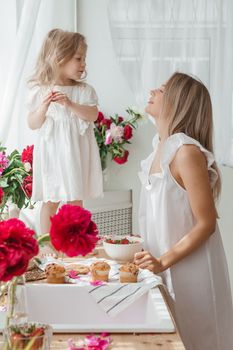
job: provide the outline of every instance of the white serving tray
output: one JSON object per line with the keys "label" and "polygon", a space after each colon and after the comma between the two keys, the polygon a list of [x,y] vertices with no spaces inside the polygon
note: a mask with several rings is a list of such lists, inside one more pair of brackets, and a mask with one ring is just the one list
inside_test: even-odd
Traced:
{"label": "white serving tray", "polygon": [[77,285],[56,285],[39,283],[35,284],[26,284],[27,304],[29,317],[29,321],[47,323],[51,325],[55,332],[69,333],[96,332],[106,331],[111,332],[132,332],[149,333],[153,332],[164,333],[170,333],[175,331],[173,323],[171,319],[166,305],[160,292],[159,288],[154,288],[143,295],[131,305],[114,317],[108,316],[96,303],[92,296],[83,288]]}

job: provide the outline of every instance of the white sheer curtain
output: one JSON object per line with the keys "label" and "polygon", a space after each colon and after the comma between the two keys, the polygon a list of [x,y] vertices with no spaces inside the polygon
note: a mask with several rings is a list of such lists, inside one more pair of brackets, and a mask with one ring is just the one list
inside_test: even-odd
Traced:
{"label": "white sheer curtain", "polygon": [[34,132],[29,130],[26,121],[27,112],[25,104],[26,100],[27,90],[26,82],[33,70],[37,55],[43,40],[47,32],[51,29],[57,27],[67,30],[75,30],[76,25],[75,12],[76,0],[11,0],[7,2],[5,1],[0,4],[0,32],[5,34],[0,34],[0,43],[4,53],[0,60],[0,75],[1,79],[0,84],[0,90],[1,94],[0,101],[0,120],[1,124],[0,131],[0,141],[5,145],[11,149],[16,148],[21,149],[28,144],[33,144]]}
{"label": "white sheer curtain", "polygon": [[233,113],[232,109],[233,77],[233,0],[109,0],[109,18],[114,47],[120,64],[130,86],[136,97],[138,104],[142,106],[146,103],[150,89],[155,87],[166,81],[173,72],[177,70],[198,76],[209,88],[213,104],[215,128],[215,152],[219,163],[233,166]]}

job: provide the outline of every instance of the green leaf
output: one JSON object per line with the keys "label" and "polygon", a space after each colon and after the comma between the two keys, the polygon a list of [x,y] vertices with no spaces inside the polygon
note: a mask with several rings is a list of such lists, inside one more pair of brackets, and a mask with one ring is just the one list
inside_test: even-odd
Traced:
{"label": "green leaf", "polygon": [[7,179],[2,177],[0,177],[0,187],[4,188],[8,187]]}

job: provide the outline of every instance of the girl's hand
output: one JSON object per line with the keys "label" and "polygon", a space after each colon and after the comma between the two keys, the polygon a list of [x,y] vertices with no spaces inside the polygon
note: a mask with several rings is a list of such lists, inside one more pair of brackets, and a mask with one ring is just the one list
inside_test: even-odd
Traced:
{"label": "girl's hand", "polygon": [[55,92],[53,92],[52,95],[52,102],[55,102],[67,107],[71,107],[72,103],[72,102],[67,96],[67,95],[59,91]]}
{"label": "girl's hand", "polygon": [[147,269],[151,271],[156,274],[161,272],[164,270],[162,265],[160,261],[160,259],[155,258],[147,251],[143,251],[141,252],[135,253],[134,258],[134,262],[138,267],[143,269]]}
{"label": "girl's hand", "polygon": [[54,93],[50,92],[49,94],[45,96],[43,100],[41,105],[40,110],[43,114],[47,114],[46,113],[51,102],[52,102],[53,96]]}

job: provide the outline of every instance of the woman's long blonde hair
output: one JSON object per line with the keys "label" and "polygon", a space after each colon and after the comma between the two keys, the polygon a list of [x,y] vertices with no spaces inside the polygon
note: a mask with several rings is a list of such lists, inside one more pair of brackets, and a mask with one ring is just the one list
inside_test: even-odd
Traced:
{"label": "woman's long blonde hair", "polygon": [[[204,84],[200,81],[186,74],[177,72],[176,71],[166,83],[164,94],[162,115],[169,116],[170,123],[168,131],[170,135],[177,133],[182,132],[200,142],[201,145],[209,151],[213,153],[213,126],[212,107],[210,95]],[[218,174],[218,179],[215,184],[213,190],[214,199],[218,199],[221,191],[221,179],[219,169],[214,161],[212,167]]]}
{"label": "woman's long blonde hair", "polygon": [[29,81],[29,83],[41,85],[49,85],[55,82],[59,72],[59,67],[64,64],[68,62],[75,54],[79,48],[85,52],[87,48],[87,45],[84,36],[78,33],[66,31],[59,29],[52,29],[47,35],[44,41],[39,54],[36,65],[34,74],[32,76]]}

